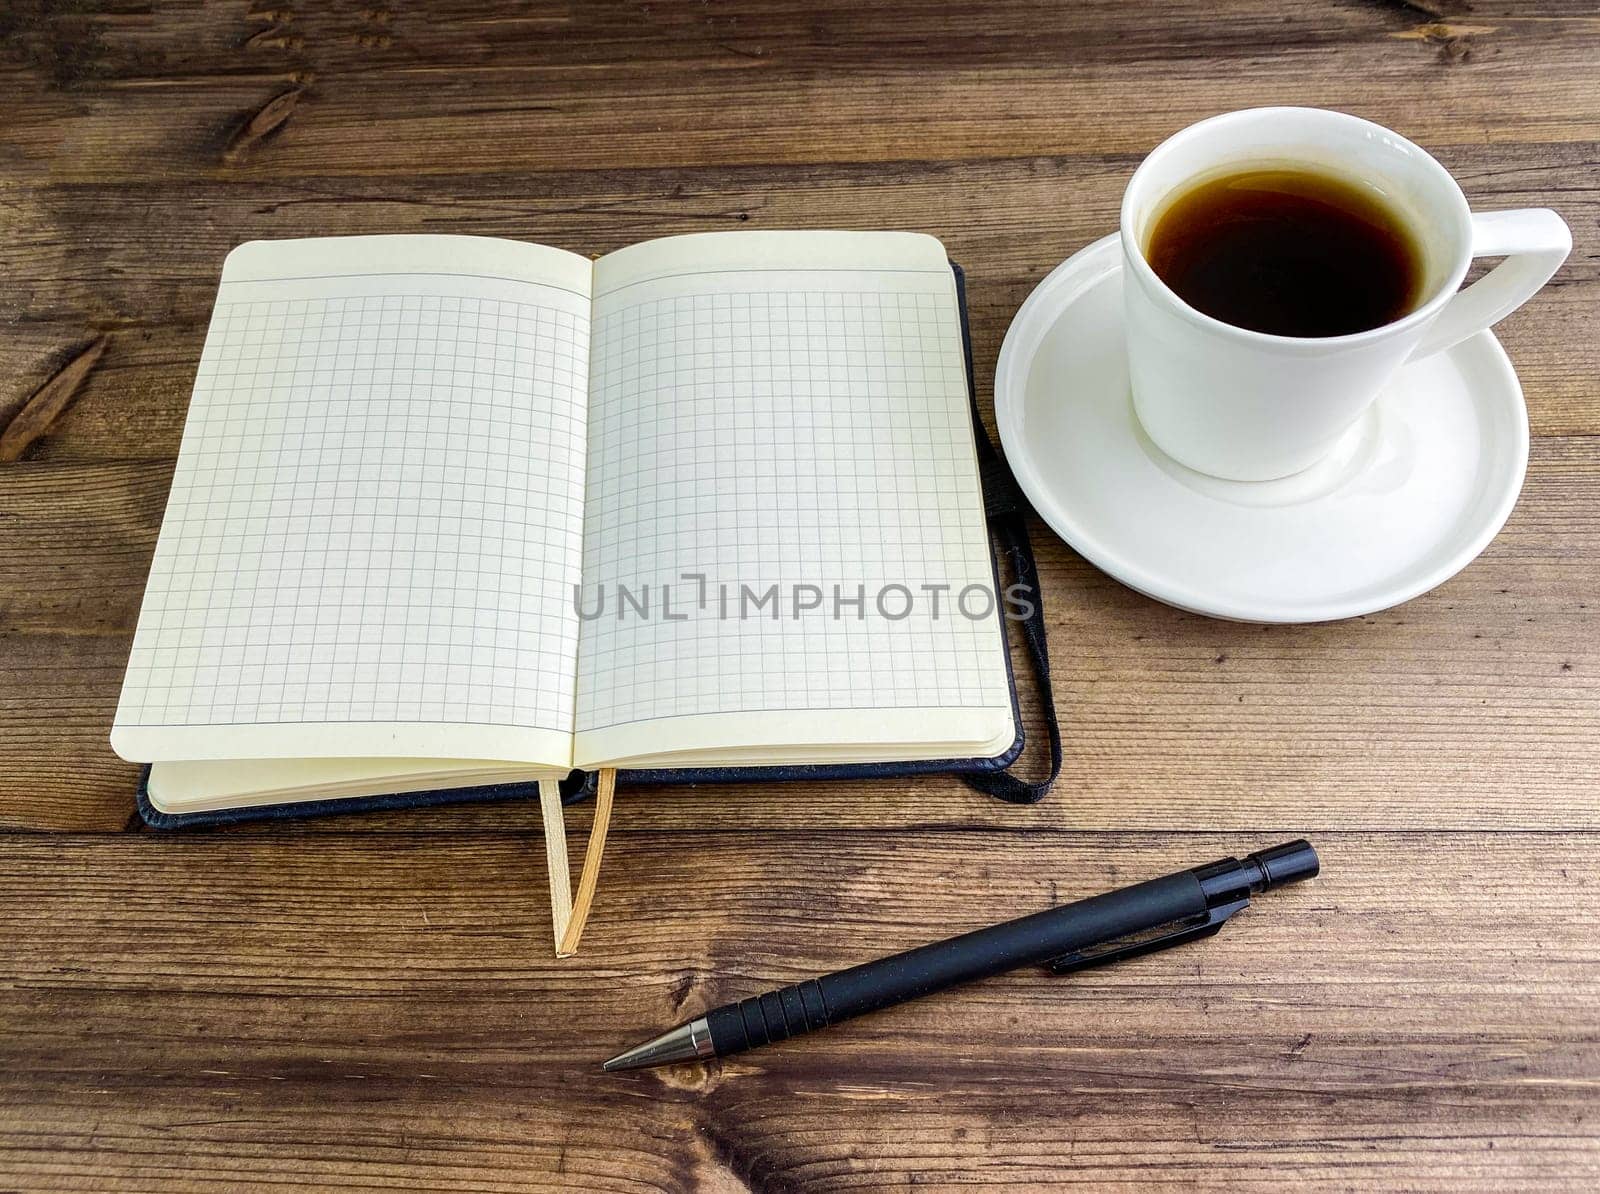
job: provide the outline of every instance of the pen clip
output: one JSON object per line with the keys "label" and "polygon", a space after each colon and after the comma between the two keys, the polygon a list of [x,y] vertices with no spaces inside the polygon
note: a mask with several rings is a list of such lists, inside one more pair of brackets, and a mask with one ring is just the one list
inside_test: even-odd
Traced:
{"label": "pen clip", "polygon": [[1160,935],[1119,945],[1111,943],[1069,953],[1052,960],[1048,966],[1054,974],[1063,974],[1151,953],[1216,934],[1229,917],[1249,906],[1248,896],[1209,908],[1203,919],[1179,923],[1181,927]]}

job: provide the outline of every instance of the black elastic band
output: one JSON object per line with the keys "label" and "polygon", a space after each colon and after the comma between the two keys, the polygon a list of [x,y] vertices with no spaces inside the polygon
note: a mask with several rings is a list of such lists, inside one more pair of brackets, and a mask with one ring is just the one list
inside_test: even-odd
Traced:
{"label": "black elastic band", "polygon": [[[1062,738],[1051,685],[1044,610],[1036,562],[1026,523],[1028,507],[1008,468],[993,445],[979,415],[963,271],[952,263],[955,275],[974,428],[988,525],[999,543],[1014,581],[1010,593],[1031,607],[1020,622],[1050,745],[1050,769],[1045,779],[1031,783],[1006,771],[966,772],[961,776],[971,788],[1011,803],[1032,804],[1044,798],[1060,775],[1063,759]],[[1011,602],[998,602],[1002,611],[1014,607]]]}

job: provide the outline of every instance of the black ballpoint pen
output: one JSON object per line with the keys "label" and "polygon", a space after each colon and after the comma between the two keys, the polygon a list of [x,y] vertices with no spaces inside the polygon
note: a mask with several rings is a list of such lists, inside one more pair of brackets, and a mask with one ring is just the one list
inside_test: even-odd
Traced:
{"label": "black ballpoint pen", "polygon": [[1032,964],[1047,963],[1058,974],[1152,952],[1212,934],[1231,916],[1248,906],[1252,894],[1316,876],[1320,864],[1308,841],[1298,840],[1238,858],[1231,857],[931,944],[714,1009],[603,1063],[606,1070],[622,1070],[732,1054],[775,1042],[961,984]]}

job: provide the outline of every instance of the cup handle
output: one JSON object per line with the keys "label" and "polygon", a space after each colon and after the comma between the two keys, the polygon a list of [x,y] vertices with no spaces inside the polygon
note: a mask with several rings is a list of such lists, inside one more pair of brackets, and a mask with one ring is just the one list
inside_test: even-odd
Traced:
{"label": "cup handle", "polygon": [[1466,289],[1454,294],[1406,360],[1415,361],[1453,346],[1499,321],[1526,302],[1546,283],[1568,256],[1572,244],[1570,230],[1560,215],[1550,209],[1523,209],[1519,210],[1472,213],[1471,257],[1505,257],[1499,265]]}

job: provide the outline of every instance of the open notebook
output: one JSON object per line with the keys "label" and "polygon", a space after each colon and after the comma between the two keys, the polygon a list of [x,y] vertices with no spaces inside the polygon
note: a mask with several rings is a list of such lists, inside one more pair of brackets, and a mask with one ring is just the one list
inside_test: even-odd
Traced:
{"label": "open notebook", "polygon": [[597,260],[522,242],[455,236],[389,236],[246,243],[227,257],[112,735],[120,756],[152,764],[147,795],[157,811],[180,813],[548,778],[579,768],[732,768],[999,757],[1019,739],[971,424],[956,284],[940,244],[911,233],[750,232],[686,236],[637,244]]}

